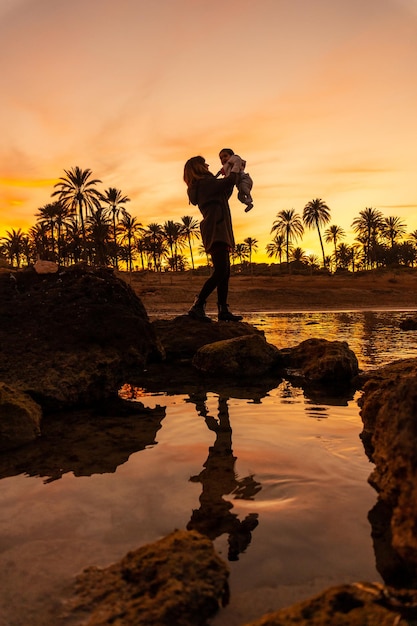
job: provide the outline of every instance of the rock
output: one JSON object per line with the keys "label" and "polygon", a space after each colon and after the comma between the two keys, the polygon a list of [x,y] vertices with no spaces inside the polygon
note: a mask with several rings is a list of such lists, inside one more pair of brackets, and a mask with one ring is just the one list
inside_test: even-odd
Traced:
{"label": "rock", "polygon": [[1,382],[0,383],[0,452],[20,446],[36,439],[40,433],[40,425],[42,414],[40,406],[33,401],[29,396],[16,390]]}
{"label": "rock", "polygon": [[364,429],[361,435],[367,454],[376,467],[370,476],[369,481],[377,491],[380,499],[392,510],[391,526],[392,546],[394,550],[408,565],[412,564],[414,568],[414,578],[417,583],[417,527],[415,521],[417,517],[417,457],[416,453],[417,437],[417,359],[408,359],[392,363],[371,373],[363,386],[363,394],[359,402]]}
{"label": "rock", "polygon": [[240,322],[218,322],[206,323],[194,320],[187,315],[183,315],[172,319],[162,320],[155,320],[152,325],[166,353],[167,360],[183,359],[187,360],[191,360],[198,349],[207,344],[227,339],[255,334],[263,337],[264,333],[248,323]]}
{"label": "rock", "polygon": [[39,275],[32,270],[0,275],[0,380],[30,395],[45,409],[51,410],[81,405],[90,405],[117,392],[130,372],[143,369],[148,360],[161,357],[161,348],[141,301],[129,286],[107,269],[91,269],[74,266],[54,274]]}
{"label": "rock", "polygon": [[405,331],[412,330],[417,330],[417,317],[412,317],[414,318],[406,318],[400,322],[399,327],[403,330],[407,330]]}
{"label": "rock", "polygon": [[39,260],[35,262],[34,267],[35,272],[39,274],[46,274],[55,273],[57,272],[59,268],[58,264],[52,261],[40,260]]}
{"label": "rock", "polygon": [[415,611],[417,604],[417,592],[403,594],[399,592],[376,583],[355,583],[333,587],[312,598],[270,614],[249,623],[244,626],[381,626],[406,626],[411,623],[401,614]]}
{"label": "rock", "polygon": [[203,626],[228,599],[228,568],[215,552],[211,541],[195,531],[176,531],[152,544],[146,545],[126,555],[120,562],[103,569],[91,566],[76,579],[76,595],[70,603],[71,616],[84,618],[82,623],[91,626],[104,626],[110,624],[117,626]]}
{"label": "rock", "polygon": [[245,377],[255,377],[264,374],[280,362],[280,351],[274,346],[266,342],[265,338],[258,334],[252,334],[206,344],[197,351],[193,358],[192,363],[195,368],[202,372],[214,375],[219,375]]}
{"label": "rock", "polygon": [[334,341],[329,341],[325,339],[312,338],[304,341],[294,348],[290,348],[285,351],[285,364],[286,366],[300,370],[301,375],[310,382],[325,384],[345,385],[349,384],[359,371],[357,358],[346,342]]}

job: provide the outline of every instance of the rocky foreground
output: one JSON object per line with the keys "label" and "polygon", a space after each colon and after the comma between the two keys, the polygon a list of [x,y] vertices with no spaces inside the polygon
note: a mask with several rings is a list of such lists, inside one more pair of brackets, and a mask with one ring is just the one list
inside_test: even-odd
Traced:
{"label": "rocky foreground", "polygon": [[[267,343],[262,332],[247,323],[198,323],[185,316],[151,322],[143,305],[132,289],[109,270],[77,267],[42,275],[33,270],[0,273],[0,476],[7,476],[19,471],[41,475],[72,470],[76,475],[92,473],[91,463],[108,463],[112,468],[133,450],[151,443],[161,423],[161,410],[153,412],[119,398],[120,384],[128,382],[159,391],[221,385],[272,388],[281,377],[294,378],[311,394],[346,393],[349,389],[362,388],[361,411],[364,427],[362,435],[365,451],[375,466],[369,480],[378,493],[377,503],[370,515],[377,565],[386,585],[360,582],[327,590],[318,596],[255,621],[251,626],[294,624],[412,624],[417,618],[417,522],[416,472],[417,408],[417,359],[398,362],[366,375],[359,373],[357,359],[346,343],[311,339],[294,348],[281,350]],[[105,569],[89,568],[74,582],[73,598],[53,624],[182,625],[203,625],[228,599],[228,568],[215,553],[210,540],[197,532],[184,530],[129,554],[119,562]],[[94,461],[86,450],[85,458],[61,457],[54,445],[54,431],[71,418],[72,435],[77,439],[77,419],[97,429],[107,453]],[[120,434],[120,423],[115,430],[121,441],[106,437],[116,415],[128,416],[138,410],[143,420],[128,422],[126,437]],[[97,406],[107,415],[107,427],[95,422]],[[77,408],[77,418],[68,415]]]}

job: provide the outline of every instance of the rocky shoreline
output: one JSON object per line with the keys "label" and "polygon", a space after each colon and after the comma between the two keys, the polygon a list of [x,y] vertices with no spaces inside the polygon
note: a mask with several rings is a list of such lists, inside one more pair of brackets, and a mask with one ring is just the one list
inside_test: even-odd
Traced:
{"label": "rocky shoreline", "polygon": [[[89,475],[100,462],[108,472],[126,455],[152,442],[163,418],[163,409],[151,410],[124,400],[117,394],[122,383],[130,382],[157,391],[224,386],[269,385],[283,376],[314,392],[346,393],[346,389],[360,389],[364,449],[375,467],[369,479],[378,494],[377,504],[370,516],[378,568],[385,584],[361,583],[325,590],[321,595],[253,622],[251,626],[287,624],[407,624],[406,619],[417,619],[417,597],[416,456],[416,395],[417,359],[408,359],[365,374],[359,372],[356,357],[345,342],[310,339],[291,349],[280,350],[266,341],[262,332],[249,324],[220,322],[205,325],[184,315],[151,322],[142,301],[128,285],[110,270],[78,266],[44,275],[33,270],[0,273],[0,477],[7,477],[22,471],[39,476],[72,470],[76,475]],[[90,568],[74,582],[74,594],[61,623],[106,624],[204,624],[227,600],[227,567],[214,553],[210,540],[195,531],[177,531],[160,543],[144,546],[107,569]],[[81,424],[97,429],[99,455],[91,457],[91,450],[75,459],[60,452],[56,445],[60,425],[70,426],[75,441],[80,439],[72,412],[76,410]],[[118,414],[127,419],[126,436],[117,431],[120,438],[116,447],[112,436],[105,438]],[[109,422],[104,426],[95,422],[97,406]],[[129,415],[141,415],[133,430]],[[184,555],[195,553],[198,557],[186,560]],[[190,596],[190,579],[195,582]]]}

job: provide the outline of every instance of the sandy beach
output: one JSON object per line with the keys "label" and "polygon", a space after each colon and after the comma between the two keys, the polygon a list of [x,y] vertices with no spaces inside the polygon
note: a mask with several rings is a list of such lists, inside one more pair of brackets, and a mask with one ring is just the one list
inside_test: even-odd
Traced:
{"label": "sandy beach", "polygon": [[[348,311],[367,310],[417,310],[417,271],[399,271],[369,272],[364,274],[321,276],[284,275],[280,276],[251,276],[233,275],[230,280],[229,303],[232,310],[240,313],[260,311],[293,311],[344,310]],[[141,299],[150,317],[171,314],[179,315],[187,311],[207,276],[168,272],[159,274],[151,272],[136,272],[130,273],[120,272],[120,276],[129,283]],[[213,312],[216,308],[216,297],[214,293],[208,301],[207,310]]]}

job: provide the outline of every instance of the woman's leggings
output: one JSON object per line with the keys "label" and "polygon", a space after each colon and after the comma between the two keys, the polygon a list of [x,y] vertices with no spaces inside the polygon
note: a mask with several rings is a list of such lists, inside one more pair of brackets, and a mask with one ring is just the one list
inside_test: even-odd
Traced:
{"label": "woman's leggings", "polygon": [[210,253],[214,269],[213,273],[204,284],[198,297],[199,301],[204,303],[212,292],[217,287],[218,305],[227,305],[228,288],[230,275],[230,259],[229,248],[227,244],[222,242],[215,242],[211,248]]}

